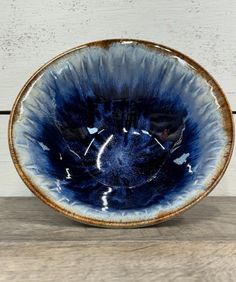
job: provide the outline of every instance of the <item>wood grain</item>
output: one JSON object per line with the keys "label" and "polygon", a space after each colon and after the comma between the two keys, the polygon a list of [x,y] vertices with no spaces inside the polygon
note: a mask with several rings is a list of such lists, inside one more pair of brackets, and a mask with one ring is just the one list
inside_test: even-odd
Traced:
{"label": "wood grain", "polygon": [[[7,141],[7,132],[8,116],[0,116],[0,176],[0,196],[27,196],[32,195],[31,193],[20,179],[12,162],[9,151]],[[236,176],[235,172],[236,164],[236,152],[234,152],[231,162],[223,178],[217,186],[210,195],[219,196],[236,196],[236,188],[235,190]]]}
{"label": "wood grain", "polygon": [[36,1],[33,5],[31,0],[0,0],[1,7],[0,12],[0,110],[9,110],[17,94],[30,75],[51,58],[68,49],[83,43],[100,39],[122,37],[144,39],[167,45],[185,53],[203,65],[218,81],[227,94],[233,110],[236,110],[236,90],[235,86],[236,64],[236,35],[234,28],[236,21],[236,1],[232,0],[218,1],[206,0],[174,0],[170,1],[162,0],[123,0],[99,1],[95,0],[51,1],[46,0]]}
{"label": "wood grain", "polygon": [[86,226],[72,221],[60,215],[47,207],[35,198],[0,198],[0,281],[92,281],[220,281],[235,281],[236,269],[236,197],[209,197],[182,215],[160,225],[147,228],[133,229],[104,229]]}
{"label": "wood grain", "polygon": [[95,228],[81,224],[65,217],[47,206],[36,198],[29,197],[11,198],[0,198],[0,242],[14,243],[15,242],[26,242],[64,241],[75,242],[119,241],[145,241],[149,242],[154,241],[184,241],[188,240],[193,241],[236,241],[236,197],[208,197],[192,208],[169,221],[153,227],[134,229],[109,229]]}
{"label": "wood grain", "polygon": [[19,245],[9,245],[1,247],[0,251],[1,263],[1,274],[0,281],[22,282],[45,281],[86,281],[92,282],[97,281],[123,281],[135,282],[152,281],[177,281],[181,282],[186,281],[220,281],[224,282],[235,281],[236,271],[236,243],[210,242],[160,242],[150,243],[140,242],[124,243],[120,244],[114,243],[96,243],[87,245],[83,244],[67,243],[60,243],[60,245],[51,242],[47,244],[37,244],[27,243]]}

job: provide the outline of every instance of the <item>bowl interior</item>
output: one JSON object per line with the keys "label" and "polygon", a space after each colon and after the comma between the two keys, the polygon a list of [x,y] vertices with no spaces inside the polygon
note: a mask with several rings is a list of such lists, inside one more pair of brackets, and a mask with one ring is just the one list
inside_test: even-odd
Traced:
{"label": "bowl interior", "polygon": [[15,106],[15,119],[12,129],[12,142],[20,169],[28,180],[30,187],[61,208],[78,216],[98,220],[120,222],[144,221],[170,214],[187,205],[208,191],[224,168],[232,141],[232,122],[227,104],[224,97],[205,72],[179,54],[160,46],[131,41],[111,42],[105,46],[94,44],[68,52],[43,68],[23,90]]}

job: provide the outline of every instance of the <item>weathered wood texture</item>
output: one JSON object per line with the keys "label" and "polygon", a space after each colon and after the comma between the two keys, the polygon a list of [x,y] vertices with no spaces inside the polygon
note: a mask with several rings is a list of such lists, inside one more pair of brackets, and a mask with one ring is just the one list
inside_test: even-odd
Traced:
{"label": "weathered wood texture", "polygon": [[153,227],[137,229],[103,229],[86,226],[66,218],[46,206],[35,198],[0,198],[0,281],[108,281],[225,281],[235,281],[236,273],[236,197],[208,197],[197,205],[180,216],[169,221]]}
{"label": "weathered wood texture", "polygon": [[78,244],[68,242],[59,244],[52,242],[48,244],[37,244],[5,245],[0,249],[1,263],[1,272],[0,281],[23,282],[54,281],[64,281],[69,282],[73,281],[96,282],[136,282],[177,281],[181,282],[188,281],[207,281],[211,282],[220,281],[224,282],[235,281],[236,271],[235,267],[236,263],[236,247],[235,243],[212,242],[162,242],[158,241],[154,243],[140,242],[126,242],[118,243],[108,242],[104,243]]}
{"label": "weathered wood texture", "polygon": [[120,0],[101,1],[93,0],[53,1],[43,0],[39,1],[23,0],[0,0],[1,7],[0,12],[0,110],[9,110],[18,92],[30,75],[51,58],[68,49],[87,42],[107,38],[115,38],[120,37],[144,39],[158,42],[177,49],[187,54],[204,66],[218,81],[227,94],[233,110],[236,110],[236,90],[235,86],[236,66],[236,34],[234,30],[236,22],[236,0],[217,1],[213,0],[181,0],[146,0]]}
{"label": "weathered wood texture", "polygon": [[[3,116],[0,115],[0,196],[28,196],[32,194],[27,188],[18,175],[15,169],[11,159],[8,147],[7,140],[7,129],[8,117],[7,115]],[[219,196],[236,196],[236,189],[234,184],[236,183],[236,175],[235,171],[236,165],[236,151],[233,155],[231,162],[223,178],[217,186],[210,195]]]}
{"label": "weathered wood texture", "polygon": [[29,197],[11,198],[4,197],[0,199],[0,242],[11,243],[22,242],[26,243],[33,242],[68,241],[70,242],[75,241],[93,242],[102,241],[131,241],[178,241],[220,241],[224,242],[229,241],[235,242],[236,238],[236,197],[207,197],[197,205],[187,211],[167,222],[153,227],[134,229],[109,229],[95,228],[70,220],[47,206],[36,198]]}

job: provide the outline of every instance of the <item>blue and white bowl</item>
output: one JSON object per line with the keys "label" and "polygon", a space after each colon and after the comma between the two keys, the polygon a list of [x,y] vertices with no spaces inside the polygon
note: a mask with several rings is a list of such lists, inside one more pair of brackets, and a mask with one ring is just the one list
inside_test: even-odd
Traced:
{"label": "blue and white bowl", "polygon": [[95,42],[74,48],[57,57],[45,65],[33,75],[20,92],[12,110],[9,128],[9,141],[11,154],[17,170],[26,184],[39,198],[52,207],[75,220],[94,225],[110,227],[134,227],[154,224],[168,219],[196,203],[212,190],[223,175],[231,156],[233,145],[233,124],[231,112],[224,94],[216,82],[203,68],[186,56],[170,48],[146,41],[118,39]]}

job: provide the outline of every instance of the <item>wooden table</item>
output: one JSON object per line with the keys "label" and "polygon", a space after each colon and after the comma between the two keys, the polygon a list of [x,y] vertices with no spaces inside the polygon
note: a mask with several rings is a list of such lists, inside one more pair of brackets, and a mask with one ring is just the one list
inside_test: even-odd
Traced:
{"label": "wooden table", "polygon": [[46,206],[35,198],[0,198],[0,281],[69,281],[146,281],[235,281],[236,277],[236,197],[208,197],[197,205],[180,216],[162,224],[148,228],[130,229],[105,229],[86,226],[68,219]]}

